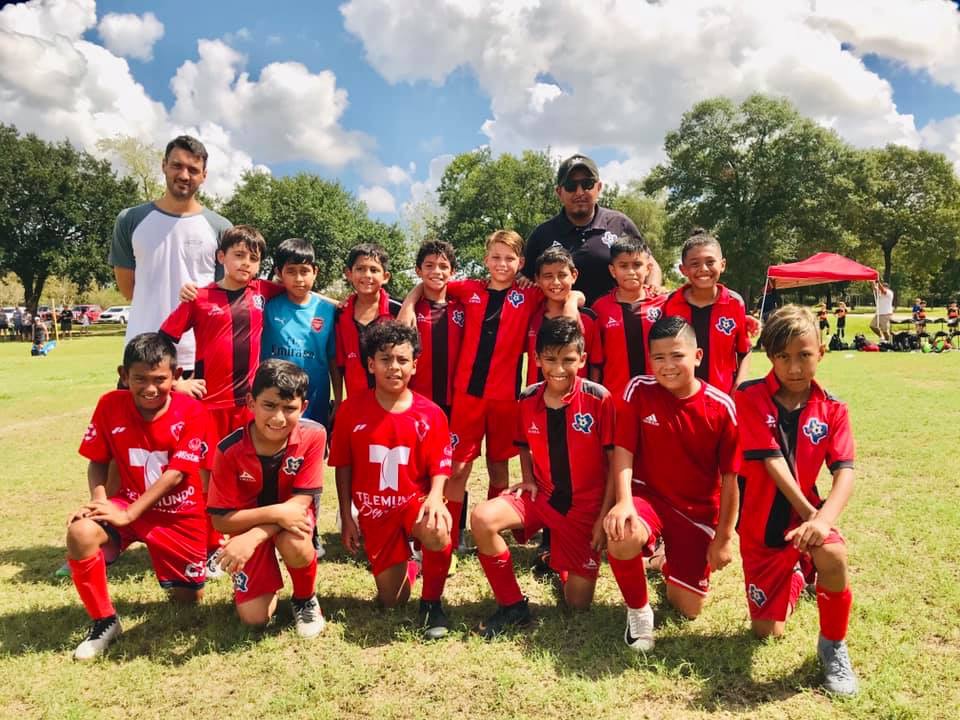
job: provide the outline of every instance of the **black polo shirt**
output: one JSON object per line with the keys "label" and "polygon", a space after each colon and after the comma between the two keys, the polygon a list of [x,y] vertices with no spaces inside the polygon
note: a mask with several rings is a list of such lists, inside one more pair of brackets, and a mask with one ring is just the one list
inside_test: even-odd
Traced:
{"label": "black polo shirt", "polygon": [[527,240],[523,273],[532,280],[535,274],[536,261],[541,253],[556,243],[571,253],[579,275],[573,288],[584,293],[588,306],[616,285],[609,271],[610,256],[609,247],[621,235],[642,236],[633,222],[621,212],[598,206],[590,223],[585,226],[577,226],[570,222],[563,209],[555,216],[534,229]]}

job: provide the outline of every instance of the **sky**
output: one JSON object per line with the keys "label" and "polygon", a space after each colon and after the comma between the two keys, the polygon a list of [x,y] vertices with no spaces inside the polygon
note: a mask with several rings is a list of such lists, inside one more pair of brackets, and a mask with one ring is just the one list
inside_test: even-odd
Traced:
{"label": "sky", "polygon": [[404,222],[431,196],[453,155],[488,145],[494,153],[548,148],[557,158],[581,151],[597,159],[605,183],[641,179],[663,156],[663,137],[697,101],[722,94],[739,101],[756,91],[788,98],[802,112],[860,148],[894,143],[944,152],[960,171],[960,8],[949,0],[680,0],[434,0],[200,1],[35,0],[4,4],[0,14],[0,120],[49,140],[66,139],[96,154],[96,141],[122,133],[159,146],[182,131],[198,136],[211,151],[206,191],[227,198],[244,172],[255,169],[282,175],[305,170],[338,181],[365,201],[374,218]]}

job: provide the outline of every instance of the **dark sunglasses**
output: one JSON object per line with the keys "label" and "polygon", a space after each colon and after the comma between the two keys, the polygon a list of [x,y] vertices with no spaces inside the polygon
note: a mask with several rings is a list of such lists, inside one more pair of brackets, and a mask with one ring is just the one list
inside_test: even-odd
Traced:
{"label": "dark sunglasses", "polygon": [[576,192],[579,187],[586,191],[593,189],[597,182],[597,180],[592,178],[585,178],[580,180],[570,179],[565,180],[562,184],[563,189],[568,192]]}

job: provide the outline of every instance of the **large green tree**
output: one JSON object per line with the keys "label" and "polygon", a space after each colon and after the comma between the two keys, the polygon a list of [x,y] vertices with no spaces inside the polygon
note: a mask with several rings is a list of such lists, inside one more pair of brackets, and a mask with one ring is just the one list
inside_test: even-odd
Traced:
{"label": "large green tree", "polygon": [[622,212],[634,222],[666,275],[677,281],[679,277],[674,268],[679,257],[679,246],[677,238],[667,235],[668,215],[666,209],[666,192],[661,192],[655,196],[648,195],[644,190],[643,182],[639,180],[632,180],[624,186],[616,185],[605,185],[599,200],[599,205]]}
{"label": "large green tree", "polygon": [[389,225],[369,218],[366,206],[337,182],[330,182],[312,174],[304,173],[278,178],[262,172],[248,172],[231,198],[223,204],[220,211],[235,224],[250,224],[259,229],[265,238],[270,252],[286,238],[301,237],[313,242],[319,267],[318,285],[325,286],[341,276],[346,256],[352,246],[369,241],[382,245],[390,255],[393,275],[390,288],[399,293],[409,286],[410,252],[402,233],[396,225]]}
{"label": "large green tree", "polygon": [[559,205],[554,188],[556,169],[547,152],[524,151],[519,157],[506,153],[494,158],[488,147],[456,156],[446,169],[437,192],[438,201],[444,212],[438,222],[437,235],[455,246],[463,261],[476,263],[482,259],[485,238],[497,229],[514,229],[526,239],[535,227],[557,212]]}
{"label": "large green tree", "polygon": [[15,127],[0,124],[0,273],[12,271],[23,285],[26,304],[31,310],[36,308],[48,277],[56,275],[73,280],[82,291],[94,281],[104,282],[113,276],[106,257],[114,220],[119,210],[138,201],[136,187],[132,180],[118,178],[107,163],[75,148],[68,142],[48,143],[31,134],[21,137]]}
{"label": "large green tree", "polygon": [[678,245],[692,226],[704,226],[718,235],[728,260],[726,282],[747,296],[758,293],[768,264],[797,258],[813,250],[850,250],[855,241],[846,230],[856,187],[856,155],[836,134],[801,116],[788,101],[754,94],[738,106],[724,97],[701,102],[683,116],[679,128],[668,133],[665,140],[666,162],[654,168],[643,185],[650,195],[666,190],[669,219],[667,229],[668,245]]}
{"label": "large green tree", "polygon": [[119,134],[109,138],[100,139],[97,143],[97,150],[116,158],[126,171],[125,174],[136,182],[141,202],[153,201],[164,194],[164,180],[161,168],[163,157],[163,150],[132,136]]}

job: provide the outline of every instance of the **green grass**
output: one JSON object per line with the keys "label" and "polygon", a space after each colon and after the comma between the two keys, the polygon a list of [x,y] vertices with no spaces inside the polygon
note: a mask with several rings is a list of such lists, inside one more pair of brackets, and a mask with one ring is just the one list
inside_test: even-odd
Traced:
{"label": "green grass", "polygon": [[[817,690],[819,674],[814,652],[818,624],[815,603],[803,601],[780,642],[755,642],[749,635],[739,562],[715,576],[710,603],[700,619],[687,623],[664,607],[662,582],[652,580],[653,602],[657,604],[658,645],[649,657],[633,655],[622,643],[624,612],[609,569],[603,570],[593,611],[573,615],[557,609],[552,588],[521,570],[520,583],[531,599],[538,621],[531,631],[488,644],[466,632],[493,609],[492,598],[475,558],[464,559],[445,594],[457,631],[435,645],[420,642],[413,626],[415,607],[384,613],[371,604],[373,581],[363,565],[345,555],[333,530],[335,495],[329,473],[321,523],[329,552],[319,567],[318,592],[330,625],[320,640],[302,642],[291,630],[288,603],[282,602],[277,623],[263,633],[243,630],[235,619],[228,582],[212,583],[202,606],[184,609],[170,606],[153,578],[144,547],[133,548],[109,571],[112,590],[126,633],[102,661],[82,666],[69,659],[88,623],[71,584],[51,577],[63,557],[64,520],[86,496],[84,462],[75,451],[97,397],[113,386],[122,340],[116,336],[65,340],[49,358],[30,358],[27,344],[0,343],[0,709],[0,716],[31,718],[309,717],[352,718],[736,717],[751,718],[950,718],[960,706],[960,496],[956,434],[960,421],[960,355],[830,353],[822,365],[821,380],[850,404],[858,442],[858,486],[841,526],[849,542],[855,598],[849,640],[863,690],[856,700],[833,701]],[[515,548],[517,564],[526,567],[531,550]],[[766,371],[765,357],[753,355],[754,375]],[[867,320],[850,316],[848,335]]]}

